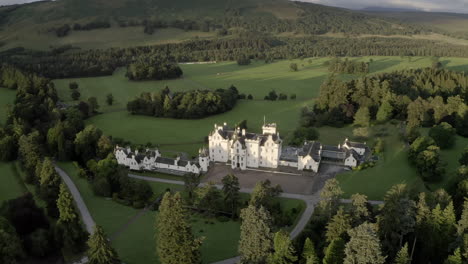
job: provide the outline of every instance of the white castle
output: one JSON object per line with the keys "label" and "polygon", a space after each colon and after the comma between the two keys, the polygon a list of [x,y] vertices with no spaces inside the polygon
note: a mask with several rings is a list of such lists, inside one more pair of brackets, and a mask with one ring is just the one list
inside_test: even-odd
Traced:
{"label": "white castle", "polygon": [[347,139],[341,144],[336,147],[324,145],[315,141],[309,142],[305,142],[303,146],[298,148],[290,147],[283,148],[282,141],[278,132],[276,124],[265,124],[262,128],[262,134],[249,133],[244,129],[237,128],[233,130],[228,128],[227,123],[221,126],[215,125],[213,130],[209,136],[209,155],[210,161],[215,162],[229,163],[232,169],[239,169],[244,170],[248,168],[277,168],[281,166],[293,167],[299,170],[309,170],[317,172],[322,162],[329,163],[351,167],[355,167],[366,160],[370,154],[370,150],[365,143],[352,142]]}
{"label": "white castle", "polygon": [[262,134],[248,133],[244,128],[229,129],[225,122],[223,126],[214,125],[214,129],[208,136],[209,149],[200,149],[198,159],[192,160],[162,157],[158,149],[148,149],[143,153],[137,150],[133,151],[129,148],[125,148],[117,146],[114,153],[118,163],[136,171],[146,170],[163,172],[182,175],[189,173],[199,174],[207,172],[211,162],[229,164],[232,169],[265,168],[276,169],[280,166],[297,168],[298,171],[307,170],[318,172],[321,163],[329,163],[353,168],[369,159],[371,152],[365,143],[352,142],[347,139],[343,143],[336,146],[323,145],[319,142],[313,141],[306,142],[300,147],[281,146],[283,142],[279,134],[275,123],[262,125]]}

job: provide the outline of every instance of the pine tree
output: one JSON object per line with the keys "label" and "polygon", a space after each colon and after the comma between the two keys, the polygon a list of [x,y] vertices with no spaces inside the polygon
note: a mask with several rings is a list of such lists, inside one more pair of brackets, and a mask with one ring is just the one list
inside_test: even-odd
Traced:
{"label": "pine tree", "polygon": [[338,181],[334,178],[326,181],[325,185],[320,194],[321,199],[319,203],[319,207],[324,215],[329,218],[336,213],[340,202],[341,196],[344,193],[339,185]]}
{"label": "pine tree", "polygon": [[454,251],[453,255],[451,255],[445,260],[444,264],[462,264],[463,262],[460,248],[458,248]]}
{"label": "pine tree", "polygon": [[240,187],[238,178],[234,175],[230,174],[225,176],[222,180],[223,186],[222,190],[224,195],[224,198],[225,206],[230,209],[231,213],[235,216],[237,215],[238,205],[239,207],[240,193],[239,194]]}
{"label": "pine tree", "polygon": [[295,254],[295,250],[289,237],[289,234],[282,230],[274,234],[274,252],[268,258],[267,264],[290,264],[294,263],[298,259]]}
{"label": "pine tree", "polygon": [[72,197],[64,183],[60,183],[60,191],[59,196],[57,200],[57,206],[59,210],[59,222],[71,222],[77,219],[77,215],[75,211],[73,201],[73,197]]}
{"label": "pine tree", "polygon": [[409,264],[411,259],[410,259],[408,251],[408,245],[406,242],[404,245],[397,254],[397,255],[394,261],[394,264]]}
{"label": "pine tree", "polygon": [[89,259],[88,264],[119,264],[120,262],[119,258],[116,252],[112,247],[103,230],[101,226],[95,226],[95,229],[93,233],[90,237],[88,241],[88,246],[89,248],[87,254]]}
{"label": "pine tree", "polygon": [[350,236],[350,241],[346,244],[345,251],[346,256],[344,260],[344,264],[353,264],[357,263],[362,264],[385,264],[385,258],[382,254],[380,242],[378,237],[376,233],[376,229],[375,225],[367,222],[357,227],[352,229],[348,232]]}
{"label": "pine tree", "polygon": [[200,248],[201,244],[201,240],[194,237],[189,221],[189,216],[186,210],[180,193],[173,195],[167,192],[164,196],[159,209],[159,214],[156,221],[157,237],[156,236],[157,252],[161,263],[170,264],[196,264],[201,262]]}
{"label": "pine tree", "polygon": [[326,232],[326,241],[330,243],[332,241],[341,238],[343,238],[343,235],[352,227],[351,224],[351,219],[349,215],[345,213],[342,207],[341,206],[337,213],[333,216],[329,222],[326,227],[327,231]]}
{"label": "pine tree", "polygon": [[316,252],[315,247],[311,239],[310,238],[306,238],[304,245],[302,254],[302,258],[306,260],[306,264],[319,264],[319,260]]}
{"label": "pine tree", "polygon": [[263,206],[257,207],[253,205],[250,205],[241,211],[241,217],[242,221],[239,248],[239,252],[241,256],[242,263],[250,263],[254,264],[259,263],[264,263],[273,250],[273,237],[271,223],[272,223],[272,219],[268,211]]}
{"label": "pine tree", "polygon": [[353,219],[353,225],[357,226],[358,225],[362,224],[364,222],[370,217],[370,213],[368,207],[367,208],[368,204],[367,196],[366,195],[358,194],[359,193],[351,195],[351,199],[352,203],[351,210],[350,214]]}
{"label": "pine tree", "polygon": [[332,241],[328,246],[325,251],[325,255],[323,260],[323,264],[342,264],[345,257],[345,252],[344,254],[345,246],[345,242],[343,239],[339,238]]}

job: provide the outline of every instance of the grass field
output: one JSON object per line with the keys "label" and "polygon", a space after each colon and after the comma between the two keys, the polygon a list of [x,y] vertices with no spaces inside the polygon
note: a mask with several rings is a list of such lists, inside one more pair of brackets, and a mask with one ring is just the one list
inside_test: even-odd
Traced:
{"label": "grass field", "polygon": [[[112,244],[125,263],[132,264],[159,263],[155,254],[156,245],[155,240],[156,231],[154,227],[156,218],[158,213],[150,211],[145,213],[134,221],[131,221],[133,217],[137,215],[139,211],[130,207],[124,206],[105,198],[95,196],[89,186],[85,179],[79,178],[75,166],[71,163],[59,163],[58,165],[68,173],[75,183],[80,191],[87,206],[97,224],[101,225],[112,240]],[[194,215],[191,219],[194,234],[199,237],[205,237],[201,250],[202,254],[203,263],[210,263],[232,257],[237,256],[237,250],[240,233],[240,222],[229,221],[227,222],[221,222],[215,219],[209,219]],[[159,183],[149,183],[156,194],[163,194],[168,187],[174,191],[178,191],[182,190],[183,186]],[[286,211],[300,206],[304,207],[304,202],[297,200],[279,198],[282,208]],[[247,199],[248,195],[244,193],[242,197]],[[138,243],[138,247],[133,246]]]}
{"label": "grass field", "polygon": [[16,91],[8,89],[2,88],[0,86],[0,125],[4,124],[4,123],[6,119],[7,111],[7,105],[12,105],[15,97]]}
{"label": "grass field", "polygon": [[[323,63],[329,58],[312,58],[312,63],[308,59],[300,60],[286,60],[268,64],[261,62],[255,62],[248,66],[239,66],[235,63],[231,62],[203,65],[181,65],[184,72],[184,78],[178,80],[133,82],[128,81],[125,77],[125,69],[118,69],[113,76],[90,78],[68,79],[54,80],[61,99],[70,103],[70,93],[68,85],[72,80],[78,82],[83,100],[95,95],[100,103],[102,114],[88,120],[88,124],[94,124],[105,132],[106,134],[143,144],[150,142],[157,144],[163,149],[187,152],[194,155],[215,123],[227,122],[231,125],[247,118],[250,131],[258,132],[265,116],[267,121],[278,123],[281,136],[287,140],[293,130],[298,126],[300,109],[306,105],[312,105],[314,98],[318,96],[321,83],[329,74]],[[237,106],[230,112],[198,120],[179,120],[130,115],[125,109],[127,102],[142,92],[154,92],[167,86],[174,91],[181,91],[195,89],[209,89],[226,88],[234,84],[241,93],[254,95],[254,100],[240,100]],[[407,68],[419,68],[431,65],[431,58],[415,57],[410,59],[397,57],[372,57],[371,72],[375,73],[384,72]],[[263,98],[272,88],[279,93],[296,94],[298,99],[279,102],[264,101]],[[468,63],[467,59],[451,58],[440,58],[447,68],[458,70],[468,69]],[[105,98],[108,93],[113,93],[116,103],[112,106],[105,105]],[[297,63],[299,67],[299,72],[291,72],[288,67],[292,62]],[[350,75],[342,75],[341,78],[348,79],[357,77]],[[357,60],[368,61],[371,57],[362,57]]]}
{"label": "grass field", "polygon": [[0,162],[0,205],[4,201],[16,198],[27,192],[27,190],[22,183],[17,171],[14,163],[8,163]]}

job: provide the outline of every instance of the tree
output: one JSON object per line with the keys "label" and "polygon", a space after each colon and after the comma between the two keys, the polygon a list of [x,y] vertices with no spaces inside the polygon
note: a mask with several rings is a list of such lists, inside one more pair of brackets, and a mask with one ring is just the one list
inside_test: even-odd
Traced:
{"label": "tree", "polygon": [[344,254],[345,246],[345,242],[343,239],[339,238],[340,239],[333,240],[328,246],[325,251],[325,255],[323,260],[323,264],[342,264],[345,257],[345,252]]}
{"label": "tree", "polygon": [[110,94],[107,94],[106,99],[106,101],[109,106],[113,105],[114,99],[114,95],[113,97],[112,93],[108,93]]}
{"label": "tree", "polygon": [[173,195],[168,192],[164,196],[159,209],[159,214],[156,221],[157,237],[156,235],[157,253],[161,263],[174,264],[182,264],[186,263],[193,264],[201,263],[200,247],[203,240],[194,238],[189,221],[189,215],[186,210],[180,192]]}
{"label": "tree", "polygon": [[91,115],[95,113],[97,113],[98,108],[99,110],[99,105],[96,97],[91,97],[89,98],[88,99],[89,111],[89,115]]}
{"label": "tree", "polygon": [[235,127],[237,128],[241,128],[239,129],[243,130],[241,129],[245,129],[249,128],[247,126],[247,120],[243,120],[241,121],[238,123],[237,123]]}
{"label": "tree", "polygon": [[408,157],[410,161],[414,164],[416,164],[417,160],[417,156],[423,151],[427,149],[430,146],[435,144],[434,140],[432,138],[428,137],[421,136],[421,137],[416,138],[412,144],[410,146]]}
{"label": "tree", "polygon": [[351,218],[347,213],[346,215],[342,207],[340,207],[340,208],[335,215],[331,218],[326,227],[326,241],[329,243],[334,240],[342,238],[343,239],[344,239],[343,235],[346,234],[347,231],[352,228],[351,223]]}
{"label": "tree", "polygon": [[298,65],[295,63],[291,63],[290,65],[290,69],[295,72],[299,71],[298,70]]}
{"label": "tree", "polygon": [[80,252],[83,247],[86,240],[87,235],[83,229],[80,221],[75,209],[73,202],[73,198],[69,192],[66,186],[62,183],[60,186],[60,191],[59,196],[57,200],[57,205],[59,212],[59,219],[56,226],[56,237],[58,237],[66,249],[76,253]]}
{"label": "tree", "polygon": [[203,209],[209,211],[216,211],[219,209],[220,195],[219,191],[216,187],[213,182],[209,182],[209,183],[202,187],[196,189],[196,195],[197,197],[195,205],[200,209]]}
{"label": "tree", "polygon": [[462,259],[461,251],[460,248],[458,248],[454,251],[453,255],[451,255],[445,260],[444,264],[460,264],[464,263]]}
{"label": "tree", "polygon": [[283,230],[275,233],[274,240],[274,252],[268,258],[267,264],[290,264],[294,263],[299,258],[295,255],[295,251],[288,233]]}
{"label": "tree", "polygon": [[76,101],[80,99],[81,95],[79,91],[77,90],[72,90],[71,92],[71,96],[72,100]]}
{"label": "tree", "polygon": [[79,87],[77,82],[70,82],[69,85],[69,89],[74,90],[78,89]]}
{"label": "tree", "polygon": [[41,196],[45,201],[47,205],[47,211],[49,215],[54,217],[58,215],[58,210],[56,202],[59,194],[60,188],[61,180],[60,176],[56,173],[55,167],[50,158],[45,158],[42,164],[42,166],[38,166],[38,170],[40,171],[39,178],[40,188],[40,192]]}
{"label": "tree", "polygon": [[382,239],[385,247],[391,256],[395,256],[397,252],[403,245],[404,237],[414,231],[416,223],[416,210],[414,201],[410,200],[409,193],[407,186],[403,184],[395,185],[384,195],[384,204],[380,211],[380,214],[377,220],[379,233]]}
{"label": "tree", "polygon": [[368,207],[368,203],[367,196],[365,195],[360,194],[356,193],[351,196],[352,205],[351,206],[351,210],[350,214],[353,219],[354,225],[355,226],[362,224],[364,222],[369,219],[370,215],[370,213]]}
{"label": "tree", "polygon": [[241,217],[242,221],[239,248],[239,253],[241,256],[241,263],[247,263],[258,264],[265,263],[268,257],[273,251],[273,245],[272,220],[268,211],[262,206],[257,207],[251,204],[246,208],[241,211]]}
{"label": "tree", "polygon": [[253,100],[253,97],[250,93],[247,97],[248,100]]}
{"label": "tree", "polygon": [[439,147],[435,146],[429,146],[427,149],[419,153],[417,157],[416,166],[420,175],[422,176],[423,180],[428,181],[438,181],[445,172],[445,165],[441,159],[440,155],[440,151]]}
{"label": "tree", "polygon": [[329,218],[337,212],[341,197],[344,193],[339,185],[339,182],[334,178],[326,181],[325,185],[320,194],[320,198],[319,207],[322,213]]}
{"label": "tree", "polygon": [[303,249],[302,254],[303,261],[304,260],[306,260],[306,264],[319,264],[319,259],[316,252],[315,247],[311,239],[310,238],[306,238]]}
{"label": "tree", "polygon": [[75,147],[75,153],[80,159],[84,164],[89,160],[96,157],[97,147],[98,142],[102,135],[102,131],[98,129],[92,125],[89,125],[83,130],[77,134],[74,141]]}
{"label": "tree", "polygon": [[297,98],[296,94],[291,94],[290,97],[291,100],[295,100]]}
{"label": "tree", "polygon": [[0,263],[5,264],[15,264],[19,263],[24,258],[24,254],[20,239],[17,234],[14,228],[8,221],[8,220],[0,216]]}
{"label": "tree", "polygon": [[184,187],[185,191],[188,195],[188,199],[189,203],[193,203],[194,199],[194,196],[196,188],[199,186],[201,178],[201,176],[197,174],[191,173],[189,174],[187,174],[184,178]]}
{"label": "tree", "polygon": [[459,160],[460,165],[463,165],[468,166],[468,145],[464,150]]}
{"label": "tree", "polygon": [[348,233],[350,237],[350,241],[346,244],[345,251],[346,256],[344,260],[344,264],[384,264],[386,258],[382,254],[380,242],[378,237],[376,233],[376,226],[367,222],[357,227],[352,229]]}
{"label": "tree", "polygon": [[376,115],[376,120],[380,123],[384,123],[389,120],[392,116],[393,108],[389,101],[387,100],[385,100],[379,108],[379,109]]}
{"label": "tree", "polygon": [[276,101],[278,98],[278,96],[276,92],[277,91],[271,90],[267,96],[264,98],[267,100]]}
{"label": "tree", "polygon": [[410,264],[411,259],[410,258],[408,251],[408,243],[405,243],[403,247],[398,252],[396,257],[393,263],[396,264]]}
{"label": "tree", "polygon": [[258,207],[263,206],[268,209],[268,208],[271,203],[273,198],[277,196],[282,192],[281,188],[278,184],[274,187],[271,186],[271,181],[267,179],[268,180],[257,182],[252,192],[249,204]]}
{"label": "tree", "polygon": [[114,146],[110,138],[104,135],[102,135],[99,139],[97,143],[97,153],[100,158],[105,158],[111,153],[113,152]]}
{"label": "tree", "polygon": [[91,264],[120,264],[121,262],[117,253],[112,247],[103,230],[99,225],[96,225],[94,231],[91,235],[88,241],[88,248],[87,255],[89,260],[88,263]]}
{"label": "tree", "polygon": [[239,190],[240,192],[240,187],[238,178],[235,175],[231,174],[227,174],[222,180],[223,188],[222,188],[224,199],[225,206],[230,210],[233,216],[237,215],[238,206],[239,206],[240,195]]}
{"label": "tree", "polygon": [[369,108],[367,107],[360,107],[356,113],[354,117],[354,121],[353,125],[355,126],[362,127],[369,127],[370,123],[370,115]]}
{"label": "tree", "polygon": [[443,122],[438,125],[433,127],[429,130],[429,136],[434,139],[434,140],[438,146],[442,149],[446,149],[452,147],[455,141],[455,136],[456,130],[449,124],[445,122]]}

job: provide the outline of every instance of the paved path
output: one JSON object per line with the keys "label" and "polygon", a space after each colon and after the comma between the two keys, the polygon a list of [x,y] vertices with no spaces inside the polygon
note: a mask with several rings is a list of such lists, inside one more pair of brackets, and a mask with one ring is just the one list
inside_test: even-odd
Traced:
{"label": "paved path", "polygon": [[82,219],[88,233],[92,233],[94,229],[95,223],[86,205],[83,200],[79,191],[74,183],[65,171],[64,171],[60,168],[56,166],[55,165],[55,169],[67,186],[69,190],[72,195],[77,206]]}

